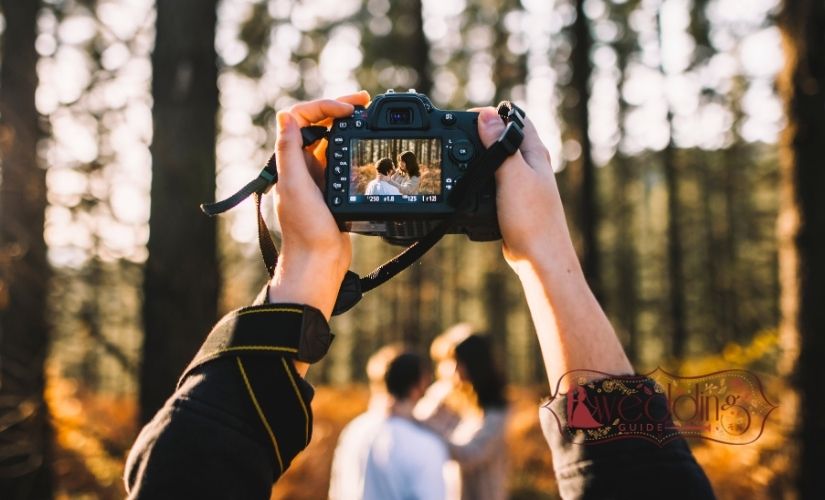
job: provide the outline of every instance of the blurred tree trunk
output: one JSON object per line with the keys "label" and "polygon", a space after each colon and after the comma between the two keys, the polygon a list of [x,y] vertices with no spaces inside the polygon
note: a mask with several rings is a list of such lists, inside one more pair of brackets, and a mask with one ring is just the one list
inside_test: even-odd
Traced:
{"label": "blurred tree trunk", "polygon": [[502,100],[515,100],[514,89],[525,85],[528,71],[526,51],[518,54],[512,52],[509,43],[511,33],[507,30],[505,21],[508,14],[521,10],[520,0],[503,0],[497,5],[497,9],[493,13],[494,17],[490,20],[495,30],[494,45],[490,48],[494,59],[493,73],[492,77],[495,85],[495,94],[494,103],[496,104]]}
{"label": "blurred tree trunk", "polygon": [[41,2],[33,0],[1,0],[0,5],[5,21],[0,78],[0,153],[2,157],[2,183],[0,187],[0,422],[0,490],[4,499],[40,499],[53,497],[50,461],[51,436],[47,408],[44,401],[44,365],[47,354],[49,335],[46,300],[50,275],[44,233],[44,219],[47,202],[45,172],[37,163],[37,142],[40,136],[39,117],[35,105],[35,93],[38,83],[36,70],[37,56],[35,49],[37,18]]}
{"label": "blurred tree trunk", "polygon": [[[429,43],[423,31],[423,8],[421,0],[411,0],[392,5],[391,11],[396,10],[402,22],[396,22],[393,29],[401,39],[402,45],[395,47],[407,53],[399,60],[414,69],[417,76],[414,87],[418,92],[430,95],[432,88],[429,58],[430,50]],[[404,340],[412,345],[423,346],[424,340],[434,332],[424,331],[428,325],[431,329],[432,309],[422,292],[426,281],[438,278],[438,271],[433,269],[425,269],[420,260],[405,272],[404,302],[401,307],[405,309],[401,326]],[[413,25],[404,27],[404,18]],[[440,252],[436,248],[431,252]]]}
{"label": "blurred tree trunk", "polygon": [[[667,195],[667,210],[668,214],[667,237],[667,270],[669,285],[668,296],[671,321],[671,355],[676,358],[681,359],[684,354],[687,341],[687,331],[686,327],[682,243],[680,222],[681,218],[681,205],[679,197],[679,179],[676,146],[674,139],[673,114],[671,105],[668,101],[667,126],[669,141],[662,154],[662,159]],[[662,36],[661,7],[657,18],[661,53]],[[667,79],[667,74],[663,65],[659,67],[663,76]]]}
{"label": "blurred tree trunk", "polygon": [[825,400],[821,396],[822,376],[821,363],[825,356],[825,227],[825,198],[822,194],[825,178],[825,60],[825,4],[820,0],[784,0],[781,21],[786,59],[785,71],[780,78],[780,87],[785,101],[788,123],[781,146],[782,204],[779,220],[782,323],[781,339],[785,351],[784,370],[791,373],[800,399],[786,413],[795,420],[795,434],[790,442],[797,446],[798,456],[791,460],[798,498],[818,498],[822,491],[821,468],[825,460]]}
{"label": "blurred tree trunk", "polygon": [[576,226],[580,236],[579,246],[583,270],[590,286],[599,301],[604,303],[600,273],[600,263],[598,249],[598,224],[599,220],[595,169],[589,132],[589,115],[590,81],[592,72],[591,49],[593,43],[588,19],[584,11],[585,0],[575,0],[576,19],[572,28],[574,40],[571,58],[573,95],[571,100],[574,135],[581,148],[581,156],[569,166],[570,187],[576,198],[574,213]]}
{"label": "blurred tree trunk", "polygon": [[145,333],[140,396],[141,420],[146,423],[172,392],[177,379],[216,319],[219,283],[215,221],[199,213],[198,204],[214,198],[216,117],[218,107],[217,68],[215,46],[216,0],[159,0],[157,4],[156,41],[152,56],[153,74],[152,88],[154,129],[151,150],[153,161],[149,254],[145,273],[143,314]]}
{"label": "blurred tree trunk", "polygon": [[[621,150],[621,141],[614,159],[615,165],[614,198],[613,204],[616,218],[616,247],[614,256],[616,279],[618,292],[616,296],[617,325],[625,338],[628,356],[634,363],[639,360],[640,352],[638,328],[639,292],[639,277],[637,251],[635,245],[637,238],[635,231],[635,205],[633,185],[635,181],[635,174],[632,162]],[[634,32],[629,24],[629,14],[637,8],[638,0],[634,0],[623,4],[612,5],[616,22],[620,23],[623,35],[616,42],[617,64],[620,75],[618,84],[619,96],[618,126],[621,139],[626,136],[625,121],[630,107],[622,94],[627,77],[627,67],[631,57],[638,49],[638,43]]]}

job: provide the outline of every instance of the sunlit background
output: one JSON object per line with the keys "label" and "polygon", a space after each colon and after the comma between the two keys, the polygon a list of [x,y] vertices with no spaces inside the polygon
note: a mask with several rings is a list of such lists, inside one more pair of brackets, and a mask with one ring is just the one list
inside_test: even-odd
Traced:
{"label": "sunlit background", "polygon": [[[778,0],[708,0],[700,16],[708,25],[697,36],[695,0],[586,0],[584,8],[593,37],[588,136],[600,183],[598,194],[604,220],[598,232],[605,271],[603,295],[612,318],[621,317],[620,243],[633,238],[639,277],[634,358],[643,369],[666,363],[678,367],[661,332],[665,324],[667,195],[659,155],[669,147],[682,159],[687,305],[690,313],[688,355],[705,367],[757,366],[773,381],[778,313],[774,224],[776,211],[777,141],[785,122],[775,82],[783,61],[779,31],[775,24]],[[117,497],[122,455],[134,432],[131,414],[114,417],[113,404],[133,413],[142,338],[140,314],[142,265],[146,262],[149,233],[152,134],[151,55],[155,33],[154,2],[143,0],[47,0],[39,16],[37,105],[47,132],[39,147],[48,187],[45,236],[55,276],[51,299],[55,332],[49,366],[53,401],[62,447],[62,492],[66,498]],[[363,40],[410,28],[405,20],[390,17],[390,0],[224,0],[219,3],[216,43],[220,68],[216,198],[226,197],[256,175],[274,146],[273,113],[301,99],[338,96],[365,88],[374,95],[388,88],[407,90],[420,78],[415,69],[368,53]],[[567,170],[583,157],[581,139],[571,131],[569,113],[581,97],[572,87],[574,3],[564,0],[423,0],[423,29],[429,48],[433,103],[451,110],[490,105],[507,96],[526,109],[551,153],[566,200],[569,192]],[[483,330],[498,326],[527,333],[501,337],[511,381],[528,388],[540,383],[541,371],[527,313],[516,284],[500,262],[497,244],[470,244],[453,237],[427,259],[420,300],[442,304],[426,326],[436,329],[465,318],[477,321]],[[346,384],[364,379],[359,364],[381,343],[393,340],[372,296],[363,302],[364,316],[339,318],[332,324],[339,337],[328,359],[311,375],[316,383],[345,387],[355,404],[318,423],[317,446],[329,446],[341,425],[358,411],[365,392]],[[258,252],[254,205],[249,201],[219,219],[221,260],[224,279],[221,304],[224,311],[248,302],[265,277]],[[735,295],[738,316],[732,331],[716,332],[713,287]],[[371,238],[356,238],[355,265],[364,273],[394,252]],[[732,252],[733,269],[716,281],[707,274],[706,261],[718,247]],[[513,311],[498,321],[484,312],[492,290],[503,290]],[[538,390],[519,395],[524,428],[536,432],[533,417]],[[709,445],[696,454],[711,463],[746,460]],[[554,485],[524,476],[517,491],[541,491]],[[626,192],[615,191],[618,163],[632,173]],[[734,248],[706,246],[707,237],[720,244],[736,229]],[[334,408],[338,394],[320,392],[319,406]],[[622,233],[623,219],[616,219],[620,206],[630,211],[629,233]],[[733,498],[746,487],[733,483],[719,497]],[[515,73],[502,84],[502,53]],[[516,428],[514,435],[533,440],[537,435]],[[70,481],[80,469],[92,479]],[[631,333],[619,328],[623,342],[632,342]],[[749,274],[741,285],[734,273]]]}

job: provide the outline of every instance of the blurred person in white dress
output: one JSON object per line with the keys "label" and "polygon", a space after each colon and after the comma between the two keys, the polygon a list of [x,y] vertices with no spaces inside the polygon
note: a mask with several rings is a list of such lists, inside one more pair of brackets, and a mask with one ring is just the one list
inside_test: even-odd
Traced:
{"label": "blurred person in white dress", "polygon": [[[451,336],[440,340],[448,346],[451,339],[455,343],[447,360],[442,360],[443,369],[448,370],[453,361],[452,391],[443,383],[427,392],[431,397],[426,404],[416,408],[416,414],[423,423],[442,436],[447,443],[451,458],[460,465],[460,497],[465,500],[502,500],[507,498],[507,474],[508,463],[506,451],[505,432],[508,413],[505,393],[506,383],[493,355],[492,347],[486,337],[471,333],[469,325],[459,325]],[[440,351],[444,346],[434,342],[432,351]],[[444,379],[432,385],[449,380]]]}

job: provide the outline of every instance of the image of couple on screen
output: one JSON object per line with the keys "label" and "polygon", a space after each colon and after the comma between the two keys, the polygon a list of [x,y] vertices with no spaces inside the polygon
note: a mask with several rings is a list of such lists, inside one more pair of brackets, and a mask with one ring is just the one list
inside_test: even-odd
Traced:
{"label": "image of couple on screen", "polygon": [[365,195],[412,195],[418,193],[421,176],[417,158],[413,151],[405,151],[399,155],[397,166],[391,158],[386,157],[379,160],[376,165],[377,176],[367,184]]}

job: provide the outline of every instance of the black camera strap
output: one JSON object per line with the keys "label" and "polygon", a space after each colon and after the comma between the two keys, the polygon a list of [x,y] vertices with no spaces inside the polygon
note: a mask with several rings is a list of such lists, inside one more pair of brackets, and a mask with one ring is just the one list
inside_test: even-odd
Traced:
{"label": "black camera strap", "polygon": [[[380,266],[367,276],[361,277],[351,271],[347,272],[342,282],[332,314],[337,315],[347,311],[357,304],[365,293],[384,283],[417,261],[443,237],[454,223],[458,214],[468,208],[464,205],[488,183],[499,166],[517,151],[524,137],[523,131],[525,112],[507,100],[498,105],[497,111],[507,125],[500,137],[475,160],[465,175],[459,179],[446,201],[456,209],[451,216],[440,221],[427,235],[413,243],[394,258]],[[229,210],[251,195],[255,196],[259,245],[269,276],[273,276],[279,254],[260,209],[261,198],[278,180],[275,155],[273,154],[257,177],[227,199],[218,202],[201,204],[201,209],[206,215],[213,216]],[[307,147],[328,135],[328,131],[322,126],[302,127],[303,146]]]}

